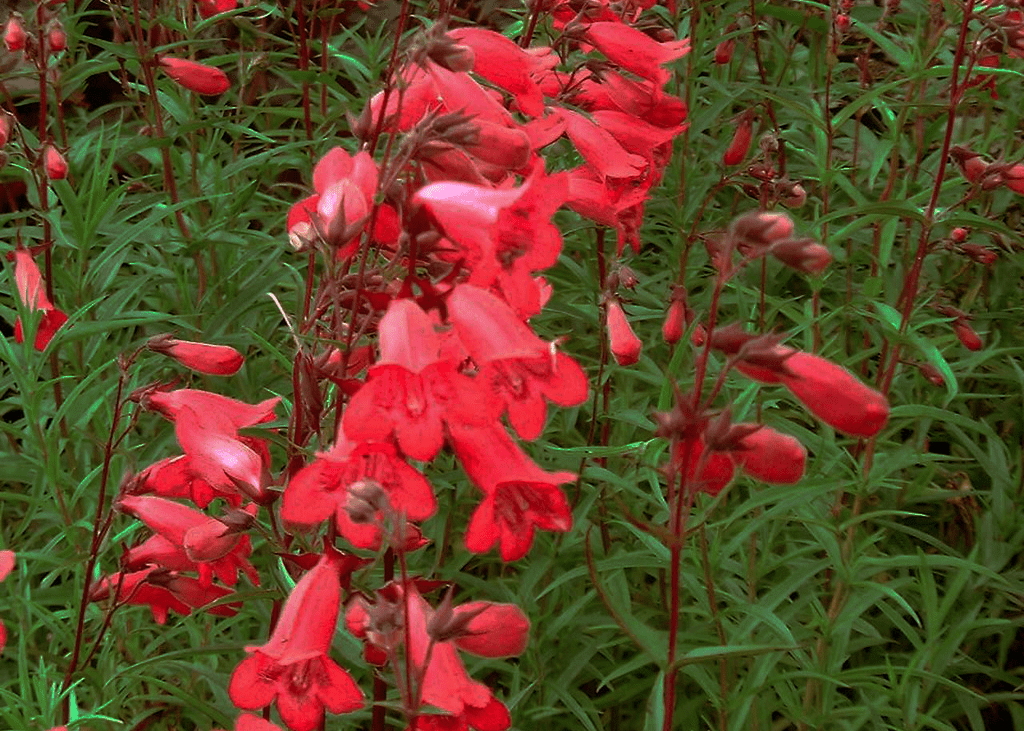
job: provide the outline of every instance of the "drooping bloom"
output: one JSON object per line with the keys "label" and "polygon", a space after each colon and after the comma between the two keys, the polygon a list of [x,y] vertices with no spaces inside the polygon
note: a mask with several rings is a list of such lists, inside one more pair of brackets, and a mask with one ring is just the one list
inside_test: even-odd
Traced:
{"label": "drooping bloom", "polygon": [[269,641],[265,645],[245,647],[249,656],[239,664],[232,675],[228,690],[232,702],[241,710],[257,710],[275,702],[284,723],[293,731],[313,731],[323,720],[325,712],[344,713],[356,710],[363,705],[363,694],[347,672],[327,656],[335,632],[341,597],[340,582],[342,555],[329,548],[318,563],[298,581],[286,602]]}
{"label": "drooping bloom", "polygon": [[[391,585],[378,593],[379,600],[375,605],[361,598],[349,605],[345,623],[356,636],[383,649],[396,649],[390,646],[404,633],[393,631],[393,619],[407,614],[409,645],[406,649],[413,666],[413,679],[419,686],[419,697],[423,704],[433,706],[479,731],[503,731],[511,725],[508,710],[493,694],[489,688],[469,677],[458,655],[458,649],[485,657],[497,658],[518,655],[526,648],[530,622],[519,608],[510,604],[473,602],[453,608],[448,598],[434,610],[420,594],[414,583],[410,582],[403,587]],[[418,727],[425,729],[459,728],[455,721],[437,721]]]}
{"label": "drooping bloom", "polygon": [[515,42],[495,31],[476,27],[467,27],[450,30],[447,35],[474,50],[473,72],[513,95],[520,110],[528,116],[539,117],[544,113],[543,94],[531,75],[556,63],[558,59],[551,53],[541,55],[521,49]]}
{"label": "drooping bloom", "polygon": [[186,59],[177,58],[172,56],[160,56],[159,63],[165,73],[182,87],[203,95],[219,95],[230,89],[230,83],[225,73],[218,68]]}
{"label": "drooping bloom", "polygon": [[611,352],[620,366],[629,366],[638,362],[643,343],[636,335],[626,317],[621,303],[616,299],[612,299],[607,304],[607,330]]}
{"label": "drooping bloom", "polygon": [[205,588],[211,586],[214,575],[230,587],[236,585],[238,572],[244,572],[254,585],[259,585],[259,574],[248,560],[251,550],[249,538],[241,532],[255,515],[256,506],[252,506],[246,511],[236,511],[232,517],[232,525],[208,516],[184,505],[161,497],[125,495],[119,499],[118,508],[139,518],[158,535],[128,552],[125,564],[130,568],[140,568],[151,562],[175,570],[198,570],[200,586]]}
{"label": "drooping bloom", "polygon": [[175,339],[169,333],[152,337],[146,344],[149,349],[171,357],[192,370],[209,375],[234,375],[242,366],[245,358],[236,350],[228,346],[208,344]]}
{"label": "drooping bloom", "polygon": [[432,320],[413,300],[393,300],[379,325],[381,359],[369,370],[368,381],[353,397],[343,416],[343,430],[350,439],[360,441],[384,441],[394,434],[401,451],[410,458],[427,461],[435,457],[443,445],[445,424],[481,424],[497,417],[500,405],[484,393],[473,379],[457,372],[455,358],[441,355],[441,342]]}
{"label": "drooping bloom", "polygon": [[477,379],[499,399],[508,413],[510,423],[522,439],[533,440],[538,438],[543,430],[546,416],[546,400],[568,407],[578,405],[586,399],[588,387],[587,378],[579,364],[569,356],[556,350],[554,343],[545,343],[514,313],[509,305],[491,293],[468,284],[457,286],[448,299],[448,314],[460,341],[479,368]]}
{"label": "drooping bloom", "polygon": [[750,147],[752,139],[752,127],[753,115],[748,112],[742,115],[738,123],[729,146],[723,156],[723,165],[729,167],[737,165],[744,160]]}
{"label": "drooping bloom", "polygon": [[285,521],[303,525],[313,525],[333,516],[339,533],[356,547],[374,549],[380,546],[382,529],[389,527],[394,531],[406,520],[422,521],[431,516],[437,508],[431,485],[422,474],[404,461],[391,443],[377,442],[352,443],[342,435],[331,451],[317,455],[313,463],[300,470],[290,479],[282,500],[281,516]]}
{"label": "drooping bloom", "polygon": [[501,425],[496,423],[482,428],[451,428],[450,435],[453,449],[468,476],[484,494],[484,499],[474,512],[467,530],[465,540],[468,549],[478,553],[486,552],[498,544],[503,561],[515,561],[526,555],[532,545],[535,528],[566,533],[572,526],[572,516],[566,499],[558,485],[577,479],[572,472],[549,473],[533,462],[511,438]]}
{"label": "drooping bloom", "polygon": [[[20,247],[13,252],[15,264],[15,278],[20,300],[30,312],[41,311],[42,317],[37,328],[33,347],[39,351],[44,350],[57,332],[68,320],[67,315],[53,305],[46,293],[46,288],[39,269],[28,250]],[[24,339],[22,321],[18,318],[15,324],[15,340],[20,343]]]}
{"label": "drooping bloom", "polygon": [[[193,609],[197,609],[230,595],[232,590],[216,585],[202,587],[198,580],[161,567],[151,566],[142,570],[106,576],[91,589],[90,601],[100,601],[115,593],[117,603],[148,605],[156,622],[160,624],[166,624],[168,613],[172,610],[181,615],[189,615]],[[207,611],[211,614],[219,616],[232,616],[237,613],[237,602],[210,607]]]}
{"label": "drooping bloom", "polygon": [[804,475],[807,453],[802,444],[795,438],[765,426],[740,439],[740,448],[730,453],[733,459],[747,474],[761,481],[776,484],[794,484],[800,481]]}
{"label": "drooping bloom", "polygon": [[666,43],[659,43],[643,32],[631,26],[621,22],[602,21],[588,24],[585,29],[585,38],[610,60],[624,69],[652,82],[660,89],[669,79],[671,74],[662,66],[686,55],[690,49],[688,38]]}
{"label": "drooping bloom", "polygon": [[[4,550],[0,552],[0,582],[4,581],[14,568],[15,562],[15,552],[8,550]],[[0,621],[0,652],[2,652],[6,643],[7,635],[6,629],[2,621]]]}

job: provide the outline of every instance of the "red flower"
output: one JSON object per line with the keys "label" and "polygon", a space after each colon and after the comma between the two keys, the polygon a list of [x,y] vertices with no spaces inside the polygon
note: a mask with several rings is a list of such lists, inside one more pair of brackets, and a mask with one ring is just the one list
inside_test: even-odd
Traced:
{"label": "red flower", "polygon": [[214,498],[221,498],[234,507],[241,505],[242,497],[232,485],[231,491],[223,491],[208,483],[191,465],[191,461],[187,455],[163,459],[149,466],[133,478],[130,486],[124,492],[132,494],[146,494],[151,493],[170,498],[188,498],[200,508],[206,508]]}
{"label": "red flower", "polygon": [[219,95],[230,89],[230,83],[225,73],[218,68],[193,61],[169,56],[161,56],[158,63],[172,79],[185,88],[203,95]]}
{"label": "red flower", "polygon": [[[176,571],[169,571],[161,567],[151,566],[145,569],[128,573],[120,573],[105,577],[93,587],[90,593],[90,601],[98,601],[106,598],[116,591],[116,602],[126,604],[149,605],[155,621],[165,625],[170,609],[182,615],[189,615],[193,609],[203,607],[232,593],[229,589],[215,585],[204,587],[194,578],[179,575]],[[232,616],[237,613],[237,604],[228,604],[209,608],[208,613],[219,616]]]}
{"label": "red flower", "polygon": [[46,145],[43,156],[44,170],[49,180],[63,180],[67,178],[69,168],[66,159],[56,148],[51,145]]}
{"label": "red flower", "polygon": [[626,317],[621,304],[617,299],[612,299],[607,304],[607,329],[611,352],[620,366],[629,366],[638,362],[643,343],[635,334]]}
{"label": "red flower", "polygon": [[152,337],[146,344],[149,349],[173,358],[192,370],[211,375],[234,375],[242,366],[245,358],[236,350],[228,346],[207,344],[189,341],[178,340],[167,334]]}
{"label": "red flower", "polygon": [[714,497],[725,488],[733,478],[735,473],[734,463],[726,453],[706,451],[704,441],[699,437],[678,440],[672,452],[672,465],[677,470],[686,468],[686,485],[688,490],[706,493]]}
{"label": "red flower", "polygon": [[[15,562],[15,552],[8,550],[4,550],[0,552],[0,582],[4,581],[14,568]],[[0,653],[6,644],[7,634],[4,624],[0,621]]]}
{"label": "red flower", "polygon": [[543,94],[531,74],[554,64],[558,60],[551,54],[540,57],[521,48],[510,39],[494,31],[481,28],[466,27],[449,31],[447,35],[474,51],[473,72],[512,94],[520,111],[531,117],[538,117],[544,114]]}
{"label": "red flower", "polygon": [[477,378],[507,409],[510,423],[522,439],[533,440],[539,437],[543,429],[546,416],[546,399],[562,406],[575,406],[586,400],[588,386],[587,378],[579,364],[569,356],[556,351],[554,343],[547,344],[535,335],[528,325],[521,321],[507,304],[491,293],[468,284],[457,286],[448,299],[448,313],[459,339],[479,368]]}
{"label": "red flower", "polygon": [[391,529],[397,528],[396,521],[423,520],[431,516],[437,508],[431,485],[423,475],[400,458],[391,443],[351,443],[343,435],[329,452],[319,454],[313,463],[303,468],[291,478],[285,491],[280,516],[288,522],[306,525],[314,525],[333,515],[340,534],[356,547],[375,549],[380,546],[381,530],[391,521]]}
{"label": "red flower", "polygon": [[151,540],[129,551],[125,564],[130,568],[156,563],[170,569],[199,571],[199,584],[205,588],[210,586],[214,575],[230,587],[235,585],[239,571],[244,572],[253,584],[259,585],[259,574],[248,560],[251,550],[249,538],[240,533],[257,512],[254,505],[247,512],[237,511],[233,517],[238,525],[230,525],[181,504],[159,497],[126,495],[120,498],[118,507],[123,511],[139,518],[163,540]]}
{"label": "red flower", "polygon": [[746,473],[759,480],[775,484],[796,484],[804,475],[807,454],[802,444],[793,437],[779,432],[769,427],[763,427],[742,438],[738,449],[730,453],[733,459]]}
{"label": "red flower", "polygon": [[961,344],[968,349],[972,351],[977,351],[982,349],[984,344],[981,338],[964,317],[958,317],[952,324],[953,330]]}
{"label": "red flower", "polygon": [[197,0],[197,4],[200,16],[205,19],[209,18],[222,13],[237,8],[237,0]]}
{"label": "red flower", "polygon": [[282,720],[293,731],[312,731],[323,722],[325,709],[333,713],[344,713],[356,710],[363,705],[363,695],[349,674],[328,657],[340,606],[340,578],[342,555],[329,549],[322,558],[295,586],[287,600],[269,641],[260,647],[246,647],[250,655],[234,670],[229,687],[229,696],[237,707],[244,710],[256,710],[276,702]]}
{"label": "red flower", "polygon": [[27,36],[19,16],[13,14],[7,22],[4,31],[4,42],[6,47],[9,52],[15,52],[24,49],[26,44]]}
{"label": "red flower", "polygon": [[470,679],[458,655],[459,649],[485,657],[504,657],[521,654],[528,640],[529,621],[517,606],[478,601],[452,608],[449,597],[435,610],[423,599],[415,585],[409,582],[404,589],[392,584],[379,594],[378,605],[359,598],[349,606],[345,623],[355,635],[377,645],[379,649],[396,650],[395,644],[403,633],[391,631],[391,617],[402,615],[402,603],[407,607],[409,645],[407,655],[414,668],[413,677],[418,686],[408,691],[421,702],[445,711],[450,717],[426,717],[411,728],[450,730],[468,726],[481,731],[503,731],[511,725],[508,711],[486,686]]}
{"label": "red flower", "polygon": [[604,21],[592,23],[586,26],[584,37],[611,61],[625,69],[653,82],[659,88],[669,80],[671,74],[661,66],[689,53],[689,38],[665,43],[659,43],[643,32],[621,22]]}
{"label": "red flower", "polygon": [[402,452],[410,458],[427,461],[435,457],[444,442],[443,424],[480,424],[496,417],[501,405],[487,397],[473,380],[457,372],[455,359],[440,356],[440,339],[429,316],[411,300],[393,300],[379,325],[381,360],[369,370],[369,380],[353,397],[343,416],[344,433],[351,439],[359,441],[382,441],[394,434]]}
{"label": "red flower", "polygon": [[[28,250],[18,247],[13,253],[15,264],[15,279],[20,300],[29,312],[42,311],[42,318],[37,328],[33,348],[43,352],[59,328],[67,322],[67,316],[50,302],[39,269]],[[15,341],[19,343],[23,341],[24,337],[21,319],[17,318],[15,325]]]}
{"label": "red flower", "polygon": [[479,553],[487,552],[498,543],[503,561],[515,561],[526,555],[532,545],[535,527],[545,530],[567,532],[572,526],[572,515],[564,495],[558,485],[577,479],[572,472],[548,473],[533,462],[510,437],[500,423],[484,427],[451,429],[450,434],[454,450],[468,476],[486,495],[472,516],[465,538],[467,549]]}
{"label": "red flower", "polygon": [[749,111],[742,115],[737,126],[730,144],[723,157],[723,165],[728,166],[734,166],[739,164],[746,156],[752,140],[752,113]]}

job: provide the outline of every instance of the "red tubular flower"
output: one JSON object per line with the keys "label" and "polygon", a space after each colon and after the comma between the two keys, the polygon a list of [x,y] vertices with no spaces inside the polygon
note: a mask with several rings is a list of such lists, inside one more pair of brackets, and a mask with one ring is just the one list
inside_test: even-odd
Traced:
{"label": "red tubular flower", "polygon": [[607,303],[607,328],[611,352],[620,366],[629,366],[638,362],[643,343],[635,334],[626,317],[621,304],[618,300],[614,299]]}
{"label": "red tubular flower", "polygon": [[426,461],[434,459],[443,444],[443,423],[481,424],[496,417],[501,405],[489,398],[472,379],[457,372],[455,358],[441,356],[439,336],[430,317],[411,300],[393,300],[379,325],[381,358],[369,371],[368,381],[353,397],[343,416],[344,433],[351,439],[359,441],[384,441],[393,433],[402,452],[411,458]]}
{"label": "red tubular flower", "polygon": [[486,496],[472,516],[465,538],[467,549],[483,554],[498,543],[503,561],[515,561],[526,555],[532,545],[535,526],[545,530],[565,532],[571,528],[572,518],[567,501],[558,485],[574,480],[577,475],[569,472],[548,473],[533,462],[510,437],[501,424],[492,424],[485,427],[468,428],[464,427],[452,428],[450,432],[452,446],[467,475]]}
{"label": "red tubular flower", "polygon": [[133,478],[130,488],[125,491],[131,494],[154,494],[169,498],[185,498],[190,500],[200,508],[205,508],[216,498],[221,498],[234,508],[242,503],[242,496],[232,487],[232,491],[221,491],[207,482],[197,470],[192,468],[191,461],[187,455],[164,458],[146,468]]}
{"label": "red tubular flower", "polygon": [[376,549],[380,546],[382,529],[390,522],[393,530],[399,527],[395,522],[408,520],[421,521],[431,516],[436,511],[436,502],[430,484],[421,473],[403,461],[391,443],[352,443],[343,436],[329,452],[319,454],[313,463],[300,470],[290,479],[282,500],[281,517],[286,521],[302,525],[315,525],[333,515],[340,534],[358,548]]}
{"label": "red tubular flower", "polygon": [[569,110],[558,110],[566,123],[566,133],[582,157],[604,177],[619,178],[634,178],[640,176],[648,164],[643,157],[627,152],[609,132],[579,113]]}
{"label": "red tubular flower", "polygon": [[[15,562],[15,552],[8,550],[4,550],[0,552],[0,582],[4,581],[14,568]],[[0,621],[0,652],[2,652],[6,643],[7,633],[4,624]]]}
{"label": "red tubular flower", "polygon": [[730,144],[723,157],[723,164],[726,166],[734,166],[739,164],[746,156],[749,150],[752,139],[752,115],[748,112],[743,114],[738,124]]}
{"label": "red tubular flower", "polygon": [[174,81],[185,88],[203,95],[219,95],[230,89],[230,83],[225,73],[218,68],[193,61],[169,56],[161,56],[158,63]]}
{"label": "red tubular flower", "polygon": [[972,351],[977,351],[982,349],[984,344],[981,338],[964,317],[958,317],[952,324],[953,330],[961,344],[968,349]]}
{"label": "red tubular flower", "polygon": [[886,398],[879,392],[865,385],[848,370],[828,360],[812,354],[797,351],[785,360],[785,368],[788,374],[781,376],[781,381],[812,413],[837,430],[854,436],[871,437],[878,433],[888,420],[889,408]]}
{"label": "red tubular flower", "polygon": [[207,19],[214,16],[233,9],[237,8],[237,0],[197,0],[197,5],[199,13],[202,18]]}
{"label": "red tubular flower", "polygon": [[[175,570],[199,570],[199,584],[204,588],[210,587],[214,575],[230,587],[236,584],[239,571],[243,571],[254,585],[259,585],[259,574],[248,560],[252,550],[248,537],[241,534],[241,530],[186,506],[160,497],[127,495],[119,499],[120,510],[138,517],[168,543],[150,542],[129,552],[128,566],[133,567],[153,562]],[[243,525],[255,515],[256,509],[253,505],[246,513],[239,511]],[[179,555],[173,556],[162,553],[163,559],[153,559],[167,549],[167,544]]]}
{"label": "red tubular flower", "polygon": [[481,28],[466,27],[449,31],[447,35],[474,51],[473,72],[513,95],[520,110],[529,117],[538,117],[544,114],[543,94],[531,74],[551,65],[557,60],[549,54],[542,58],[527,52],[510,39],[494,31]]}
{"label": "red tubular flower", "polygon": [[602,21],[591,23],[585,27],[585,39],[592,44],[611,61],[625,69],[653,82],[659,89],[670,79],[670,73],[661,66],[684,56],[690,51],[689,38],[666,43],[659,43],[643,32],[621,22]]}
{"label": "red tubular flower", "polygon": [[457,286],[448,299],[449,319],[454,326],[459,339],[479,368],[478,379],[507,410],[510,423],[522,439],[533,440],[540,436],[546,419],[546,399],[562,406],[575,406],[585,401],[588,389],[587,378],[579,364],[567,355],[556,351],[554,343],[548,344],[538,338],[522,320],[518,319],[509,305],[491,293],[468,284]]}
{"label": "red tubular flower", "polygon": [[[46,293],[46,288],[39,269],[28,250],[19,247],[13,253],[15,264],[15,279],[20,300],[30,312],[42,310],[42,317],[37,328],[33,348],[43,352],[56,333],[68,320],[67,315],[53,306]],[[19,343],[24,339],[22,323],[19,317],[15,324],[15,341]]]}
{"label": "red tubular flower", "polygon": [[340,607],[342,555],[329,548],[318,563],[298,581],[287,600],[269,641],[265,645],[247,647],[248,657],[239,664],[232,675],[228,690],[232,702],[241,710],[256,710],[276,702],[282,720],[293,731],[312,731],[323,722],[325,709],[335,714],[355,711],[363,705],[363,695],[349,674],[328,657]]}
{"label": "red tubular flower", "polygon": [[705,442],[699,437],[678,440],[672,452],[672,465],[675,470],[685,470],[687,490],[706,493],[714,497],[731,482],[735,473],[734,463],[726,453],[718,452],[709,452],[705,454]]}
{"label": "red tubular flower", "polygon": [[[193,609],[201,608],[233,593],[228,589],[215,585],[203,588],[197,580],[160,567],[151,566],[140,571],[104,577],[90,592],[90,601],[103,600],[116,591],[116,602],[126,604],[149,605],[154,619],[159,624],[165,624],[170,610],[182,615],[189,615]],[[210,607],[209,613],[218,616],[232,616],[237,613],[237,603]]]}
{"label": "red tubular flower", "polygon": [[686,325],[687,313],[687,305],[684,293],[680,295],[674,295],[666,314],[662,329],[663,338],[671,345],[676,344],[681,338]]}
{"label": "red tubular flower", "polygon": [[741,439],[739,449],[730,453],[733,459],[746,473],[761,481],[776,484],[796,484],[804,476],[807,453],[802,444],[795,438],[764,426],[757,430]]}
{"label": "red tubular flower", "polygon": [[409,646],[405,650],[414,668],[413,677],[418,684],[420,702],[446,712],[449,716],[420,716],[429,720],[412,728],[436,731],[470,727],[479,731],[503,731],[511,725],[508,710],[485,685],[474,681],[468,676],[458,654],[458,649],[485,657],[497,658],[520,654],[526,648],[530,624],[522,611],[514,605],[478,601],[452,608],[449,597],[435,610],[424,600],[414,583],[410,582],[403,587],[393,584],[378,593],[378,601],[375,605],[362,598],[350,603],[345,622],[354,635],[374,645],[376,653],[383,649],[395,649],[402,632],[394,633],[392,617],[407,614]]}
{"label": "red tubular flower", "polygon": [[208,344],[190,341],[178,340],[167,334],[161,334],[150,339],[146,344],[149,349],[173,358],[192,370],[209,375],[234,375],[242,366],[245,358],[236,350],[228,346]]}

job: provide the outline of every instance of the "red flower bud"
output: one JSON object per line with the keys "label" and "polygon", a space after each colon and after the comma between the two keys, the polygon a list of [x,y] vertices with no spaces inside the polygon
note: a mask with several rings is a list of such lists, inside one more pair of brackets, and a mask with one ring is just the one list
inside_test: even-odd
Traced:
{"label": "red flower bud", "polygon": [[848,370],[837,364],[815,355],[798,351],[786,359],[785,365],[790,374],[781,377],[783,384],[815,415],[837,430],[854,436],[871,437],[878,433],[887,421],[889,413],[888,403],[884,395],[864,384]]}
{"label": "red flower bud", "polygon": [[769,246],[790,238],[794,232],[794,223],[786,213],[776,212],[752,211],[734,220],[731,227],[732,234],[743,242],[755,246]]}
{"label": "red flower bud", "polygon": [[735,39],[729,39],[719,43],[716,47],[714,59],[714,62],[719,65],[724,65],[730,63],[735,47]]}
{"label": "red flower bud", "polygon": [[749,111],[743,114],[729,146],[723,157],[723,164],[726,166],[734,166],[742,162],[746,156],[751,144],[752,138],[752,115]]}
{"label": "red flower bud", "polygon": [[739,449],[732,452],[733,458],[746,473],[761,481],[776,484],[796,484],[804,475],[807,452],[796,438],[767,427],[763,427],[741,439]]}
{"label": "red flower bud", "polygon": [[769,251],[776,258],[784,264],[805,273],[819,273],[828,267],[832,260],[832,256],[826,247],[810,239],[786,239],[773,245]]}
{"label": "red flower bud", "polygon": [[835,17],[835,23],[836,29],[840,32],[845,32],[849,27],[851,22],[849,14],[841,13]]}
{"label": "red flower bud", "polygon": [[618,300],[611,300],[607,305],[607,325],[610,348],[618,364],[624,366],[635,364],[639,360],[639,356],[642,349],[642,342],[635,334],[627,320],[621,304]]}
{"label": "red flower bud", "polygon": [[159,62],[169,76],[180,85],[194,92],[205,95],[218,95],[224,93],[230,87],[230,83],[225,73],[217,68],[185,59],[165,56],[160,58]]}
{"label": "red flower bud", "polygon": [[9,19],[4,30],[4,42],[6,47],[9,52],[13,52],[25,49],[27,37],[26,33],[19,17],[13,14]]}
{"label": "red flower bud", "polygon": [[972,183],[976,183],[980,181],[989,166],[981,157],[979,153],[970,150],[961,146],[955,146],[950,150],[950,154],[954,159],[966,179]]}
{"label": "red flower bud", "polygon": [[968,229],[961,227],[955,227],[950,234],[950,239],[956,243],[963,243],[966,239],[969,233]]}
{"label": "red flower bud", "polygon": [[57,149],[48,144],[44,151],[43,159],[45,172],[48,179],[53,180],[62,180],[66,178],[68,174],[68,165],[66,160]]}
{"label": "red flower bud", "polygon": [[51,53],[57,53],[65,50],[67,46],[67,37],[62,25],[56,21],[49,27],[47,34],[47,44]]}
{"label": "red flower bud", "polygon": [[5,146],[8,141],[13,130],[14,118],[11,114],[4,112],[0,112],[0,147]]}
{"label": "red flower bud", "polygon": [[961,317],[955,320],[952,324],[954,332],[963,346],[972,351],[979,351],[983,346],[983,341],[966,319]]}
{"label": "red flower bud", "polygon": [[686,304],[684,300],[680,299],[674,299],[670,305],[663,325],[662,332],[665,341],[672,345],[678,342],[682,336],[685,325],[685,316]]}
{"label": "red flower bud", "polygon": [[174,339],[170,335],[164,334],[151,338],[147,345],[149,349],[173,358],[194,371],[211,375],[233,375],[240,369],[245,359],[236,349],[226,346],[208,344]]}

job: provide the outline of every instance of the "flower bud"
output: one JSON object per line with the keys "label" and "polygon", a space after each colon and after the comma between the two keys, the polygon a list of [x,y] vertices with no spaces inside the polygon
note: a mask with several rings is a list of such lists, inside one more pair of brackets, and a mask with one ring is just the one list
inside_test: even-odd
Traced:
{"label": "flower bud", "polygon": [[746,156],[749,150],[752,140],[752,113],[748,110],[741,118],[730,144],[723,157],[723,164],[726,166],[734,166],[739,164]]}
{"label": "flower bud", "polygon": [[983,348],[983,341],[974,329],[971,327],[966,318],[961,317],[955,320],[952,325],[955,334],[963,346],[972,351],[977,351]]}
{"label": "flower bud", "polygon": [[733,458],[746,473],[761,481],[774,484],[796,484],[804,475],[807,454],[805,448],[796,438],[767,427],[762,427],[743,438],[740,442],[739,449],[732,452]]}
{"label": "flower bud", "polygon": [[960,245],[960,251],[974,261],[989,267],[998,259],[998,253],[984,246],[976,244],[967,243]]}
{"label": "flower bud", "polygon": [[610,348],[619,366],[628,366],[637,363],[642,347],[642,341],[637,337],[626,318],[624,311],[620,302],[613,299],[607,303],[607,325]]}
{"label": "flower bud", "polygon": [[681,339],[685,324],[685,316],[686,304],[684,300],[680,299],[674,299],[669,306],[663,326],[662,331],[663,337],[667,343],[674,345]]}
{"label": "flower bud", "polygon": [[986,172],[989,165],[981,158],[980,154],[961,146],[955,146],[950,150],[950,154],[967,180],[972,183],[978,183]]}
{"label": "flower bud", "polygon": [[955,243],[963,243],[966,239],[969,233],[968,229],[961,227],[955,227],[950,234],[950,239]]}
{"label": "flower bud", "polygon": [[47,45],[51,53],[58,53],[64,51],[67,46],[67,37],[62,25],[58,21],[54,21],[50,26],[47,32]]}
{"label": "flower bud", "polygon": [[769,250],[770,254],[784,264],[801,272],[812,274],[819,273],[828,267],[832,260],[832,256],[826,247],[810,239],[788,239],[775,243]]}
{"label": "flower bud", "polygon": [[735,46],[735,39],[729,39],[721,42],[716,46],[714,58],[714,62],[719,65],[724,65],[730,62],[734,52]]}
{"label": "flower bud", "polygon": [[0,147],[5,146],[9,139],[13,130],[14,118],[10,113],[0,111]]}
{"label": "flower bud", "polygon": [[44,151],[43,160],[45,173],[48,179],[53,180],[62,180],[66,178],[68,174],[68,165],[66,160],[56,148],[48,144]]}
{"label": "flower bud", "polygon": [[168,56],[162,56],[159,61],[160,65],[171,78],[185,88],[203,95],[220,95],[229,89],[230,83],[225,73],[217,68],[185,59]]}
{"label": "flower bud", "polygon": [[6,47],[9,52],[13,52],[23,50],[26,44],[27,36],[20,18],[16,15],[12,15],[7,22],[4,31],[4,42]]}
{"label": "flower bud", "polygon": [[758,246],[770,246],[778,242],[791,238],[794,232],[794,224],[792,220],[787,214],[779,212],[752,211],[734,220],[730,227],[733,235],[749,245]]}
{"label": "flower bud", "polygon": [[163,333],[150,339],[146,346],[151,350],[173,358],[191,370],[210,375],[234,375],[241,367],[244,361],[243,356],[232,347],[179,340]]}

